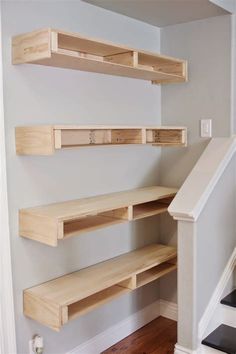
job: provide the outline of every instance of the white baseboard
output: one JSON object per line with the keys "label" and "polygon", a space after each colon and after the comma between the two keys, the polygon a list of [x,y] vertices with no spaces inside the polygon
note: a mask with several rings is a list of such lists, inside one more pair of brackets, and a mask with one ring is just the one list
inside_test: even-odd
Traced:
{"label": "white baseboard", "polygon": [[219,351],[217,350],[204,345],[201,345],[198,351],[199,354],[222,354],[222,351]]}
{"label": "white baseboard", "polygon": [[160,315],[169,319],[176,321],[178,320],[178,305],[175,303],[174,303],[160,299]]}
{"label": "white baseboard", "polygon": [[233,273],[234,269],[236,265],[236,248],[235,248],[227,264],[223,273],[215,290],[205,311],[199,323],[199,339],[201,340],[203,337],[213,317],[214,313],[217,309],[217,307],[220,303],[223,293]]}
{"label": "white baseboard", "polygon": [[177,343],[175,346],[175,350],[174,354],[222,354],[222,352],[212,348],[205,346],[201,345],[197,350],[191,350],[178,345]]}
{"label": "white baseboard", "polygon": [[178,345],[176,343],[175,350],[174,354],[219,354],[217,353],[221,354],[223,353],[219,351],[209,347],[201,345],[197,350],[191,350]]}
{"label": "white baseboard", "polygon": [[98,354],[105,350],[116,343],[123,339],[137,330],[150,322],[161,315],[164,317],[176,320],[177,318],[177,305],[173,303],[162,300],[159,300],[141,310],[115,325],[109,328],[105,331],[97,335],[86,342],[80,345],[66,354]]}
{"label": "white baseboard", "polygon": [[176,343],[175,348],[174,354],[198,354],[199,352],[197,351],[188,349],[177,344]]}

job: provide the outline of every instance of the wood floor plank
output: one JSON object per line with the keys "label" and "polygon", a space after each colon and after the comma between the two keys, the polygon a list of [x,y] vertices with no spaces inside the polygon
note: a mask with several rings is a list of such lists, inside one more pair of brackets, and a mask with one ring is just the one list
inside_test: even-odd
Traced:
{"label": "wood floor plank", "polygon": [[102,354],[155,354],[173,354],[175,345],[177,341],[177,322],[167,319],[163,317],[159,317],[145,326],[140,329],[116,344],[104,351]]}

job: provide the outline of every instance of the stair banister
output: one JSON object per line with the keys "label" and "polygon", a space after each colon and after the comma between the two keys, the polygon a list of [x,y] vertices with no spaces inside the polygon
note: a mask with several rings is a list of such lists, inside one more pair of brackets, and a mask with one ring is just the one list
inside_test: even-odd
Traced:
{"label": "stair banister", "polygon": [[170,205],[168,211],[178,223],[178,341],[176,345],[175,354],[196,352],[200,345],[199,324],[213,292],[235,245],[236,237],[236,137],[230,138],[213,138],[206,148]]}

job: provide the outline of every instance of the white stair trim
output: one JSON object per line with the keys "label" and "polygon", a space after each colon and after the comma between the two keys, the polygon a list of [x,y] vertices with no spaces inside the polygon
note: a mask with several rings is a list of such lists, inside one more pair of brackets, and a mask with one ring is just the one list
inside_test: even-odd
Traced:
{"label": "white stair trim", "polygon": [[211,348],[207,346],[202,345],[196,350],[191,350],[178,345],[176,343],[175,350],[174,354],[218,354],[216,353],[222,354],[222,352],[215,349]]}
{"label": "white stair trim", "polygon": [[232,276],[234,269],[236,265],[236,248],[235,248],[227,264],[218,284],[215,290],[205,311],[199,323],[199,340],[201,341],[214,314],[218,306],[223,295],[223,293],[231,276]]}
{"label": "white stair trim", "polygon": [[221,312],[222,324],[224,324],[236,328],[236,308],[221,304],[220,305]]}
{"label": "white stair trim", "polygon": [[181,346],[177,344],[176,343],[175,348],[174,354],[198,354],[198,351],[196,350],[191,350],[182,346]]}
{"label": "white stair trim", "polygon": [[201,345],[200,349],[199,350],[198,354],[223,354],[222,351],[219,351],[217,350],[204,345]]}
{"label": "white stair trim", "polygon": [[162,300],[158,300],[141,310],[133,314],[124,320],[118,323],[99,334],[87,341],[88,342],[83,343],[67,353],[68,354],[98,354],[105,350],[116,343],[123,339],[137,330],[147,324],[161,315],[164,317],[172,319],[177,319],[177,304]]}
{"label": "white stair trim", "polygon": [[[176,195],[169,207],[168,211],[173,218],[177,220],[183,220],[193,222],[197,220],[207,201],[218,181],[224,172],[236,151],[236,137],[227,138],[213,138],[208,145]],[[194,194],[193,191],[193,185],[194,187]]]}

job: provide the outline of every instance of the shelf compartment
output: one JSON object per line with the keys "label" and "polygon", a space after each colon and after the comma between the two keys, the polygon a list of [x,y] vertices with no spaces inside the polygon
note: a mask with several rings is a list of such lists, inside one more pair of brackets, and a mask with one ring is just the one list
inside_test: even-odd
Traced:
{"label": "shelf compartment", "polygon": [[174,83],[187,81],[187,62],[184,60],[165,56],[158,54],[138,50],[124,46],[82,36],[78,34],[65,32],[60,30],[48,28],[16,36],[12,38],[12,60],[13,64],[31,63],[35,64],[80,70],[113,75],[149,80],[156,84],[163,83]]}
{"label": "shelf compartment", "polygon": [[81,146],[92,145],[100,145],[131,144],[142,144],[142,129],[67,129],[57,130],[56,129],[57,139],[61,141],[57,143],[56,148],[58,147],[60,148]]}
{"label": "shelf compartment", "polygon": [[178,75],[183,77],[186,75],[187,67],[187,63],[176,62],[174,59],[162,57],[158,57],[144,53],[138,53],[138,63],[142,68],[146,67],[147,69],[165,73]]}
{"label": "shelf compartment", "polygon": [[117,298],[131,291],[130,289],[126,288],[124,288],[118,285],[114,285],[114,286],[108,288],[75,303],[68,306],[68,320],[72,320],[89,312],[104,304]]}
{"label": "shelf compartment", "polygon": [[145,285],[160,278],[161,277],[177,269],[177,264],[172,264],[168,262],[166,262],[157,266],[147,270],[137,275],[137,287],[140,287]]}
{"label": "shelf compartment", "polygon": [[173,198],[170,198],[169,203],[165,203],[158,200],[144,203],[133,206],[133,220],[135,220],[151,216],[160,214],[167,211],[169,205]]}
{"label": "shelf compartment", "polygon": [[184,129],[173,128],[175,127],[168,129],[162,128],[164,129],[147,129],[147,143],[150,143],[154,145],[161,146],[186,146],[187,144],[187,139],[186,130]]}
{"label": "shelf compartment", "polygon": [[[140,218],[165,212],[170,202],[177,192],[177,189],[173,188],[159,186],[155,186],[114,193],[53,204],[25,209],[19,211],[19,235],[51,246],[57,246],[59,240],[110,225],[133,220]],[[167,199],[165,198],[170,198],[168,204],[164,204]],[[152,202],[157,203],[154,207]],[[163,203],[159,205],[162,200]]]}
{"label": "shelf compartment", "polygon": [[73,148],[86,146],[111,145],[146,144],[162,146],[186,146],[187,140],[186,128],[182,127],[142,127],[110,126],[76,126],[70,125],[56,126],[36,126],[16,127],[15,131],[16,149],[16,153],[20,155],[50,155],[55,153],[55,151],[65,148]]}
{"label": "shelf compartment", "polygon": [[[157,268],[161,264],[169,262],[177,256],[176,248],[157,244],[153,244],[139,249],[77,271],[28,289],[24,290],[24,314],[29,317],[55,330],[59,331],[62,326],[71,320],[76,318],[116,298],[141,286],[150,282],[167,273],[167,269]],[[150,275],[151,269],[155,270]]]}
{"label": "shelf compartment", "polygon": [[80,218],[76,220],[67,221],[63,223],[64,230],[64,234],[63,238],[73,236],[77,236],[83,233],[91,231],[105,227],[115,224],[121,223],[128,220],[128,208],[122,208],[112,211],[105,212],[103,213],[99,213],[95,215],[90,215]]}
{"label": "shelf compartment", "polygon": [[58,141],[56,146],[55,147],[63,148],[67,147],[71,147],[91,145],[102,145],[111,144],[111,132],[110,130],[102,129],[98,130],[90,129],[92,130],[86,129],[81,130],[77,129],[66,129],[64,130],[56,130],[55,134],[57,135],[57,139]]}
{"label": "shelf compartment", "polygon": [[111,132],[111,144],[142,144],[142,129],[137,129],[133,128],[135,129],[112,129]]}

